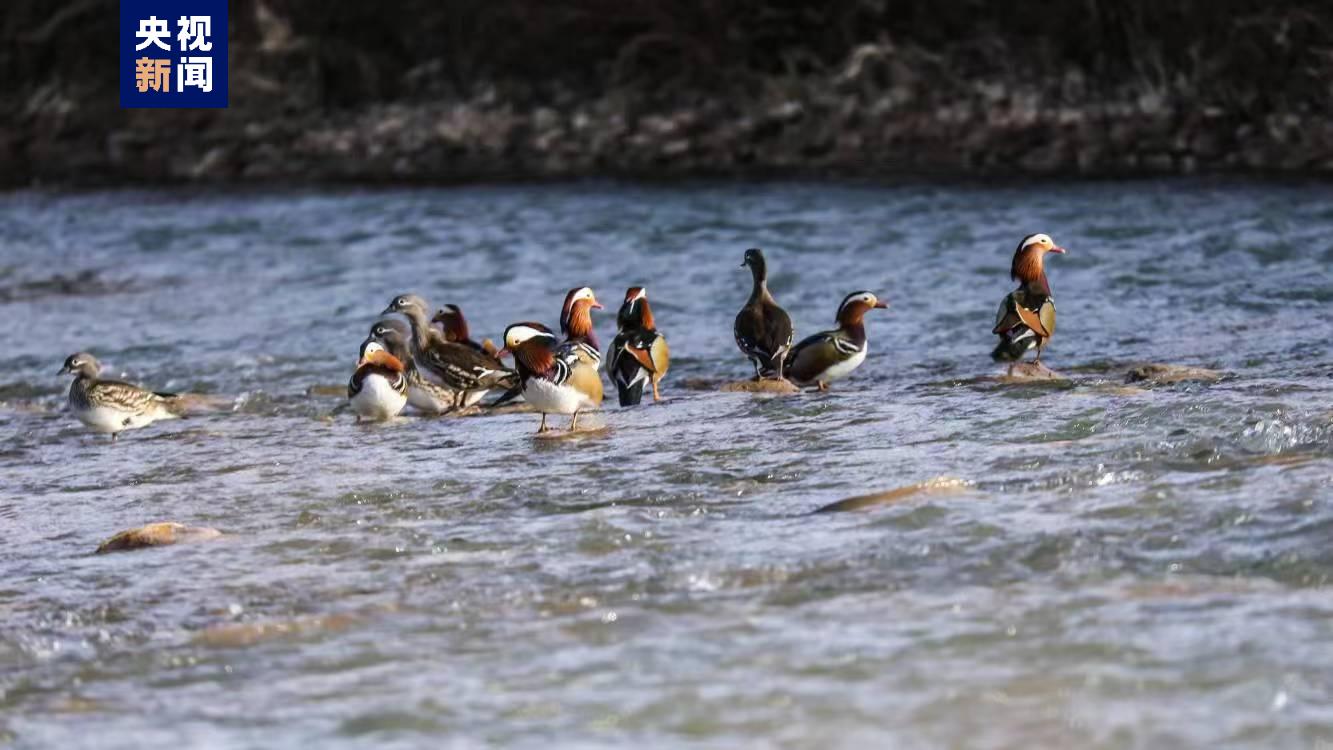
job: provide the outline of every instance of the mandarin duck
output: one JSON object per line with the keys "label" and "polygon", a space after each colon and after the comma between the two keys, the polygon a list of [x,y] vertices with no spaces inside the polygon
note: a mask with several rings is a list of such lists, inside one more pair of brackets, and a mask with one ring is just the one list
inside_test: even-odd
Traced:
{"label": "mandarin duck", "polygon": [[[348,383],[348,397],[351,408],[357,416],[357,421],[364,419],[379,421],[391,419],[399,415],[408,401],[408,379],[406,375],[407,364],[393,352],[396,346],[372,335],[362,343],[357,367]],[[406,341],[398,341],[405,348]],[[399,355],[406,353],[400,350]]]}
{"label": "mandarin duck", "polygon": [[621,406],[638,405],[641,401],[645,384],[651,385],[654,402],[660,401],[659,383],[669,369],[669,350],[666,339],[655,328],[655,322],[644,287],[629,287],[617,316],[618,332],[606,353],[607,372],[617,387]]}
{"label": "mandarin duck", "polygon": [[604,308],[597,301],[593,292],[588,286],[569,290],[565,298],[560,317],[560,330],[565,337],[558,348],[561,353],[574,352],[585,362],[596,367],[601,367],[602,356],[592,323],[591,310]]}
{"label": "mandarin duck", "polygon": [[68,403],[74,417],[96,433],[111,434],[113,442],[123,430],[142,428],[157,420],[180,418],[180,398],[177,394],[150,391],[135,385],[119,381],[99,379],[101,365],[93,355],[84,351],[68,356],[58,374],[73,374],[75,378],[69,390]]}
{"label": "mandarin duck", "polygon": [[498,355],[512,354],[520,380],[522,394],[527,402],[542,414],[538,434],[549,430],[546,424],[548,414],[572,414],[569,430],[573,432],[577,427],[579,414],[584,411],[599,408],[603,397],[602,383],[598,369],[587,362],[575,348],[565,348],[562,352],[555,334],[539,323],[526,322],[510,325],[504,333],[504,347]]}
{"label": "mandarin duck", "polygon": [[737,315],[734,324],[734,334],[737,345],[754,366],[757,380],[768,378],[784,379],[784,359],[792,344],[794,333],[789,315],[776,302],[767,288],[767,267],[762,251],[756,247],[746,250],[742,267],[750,267],[753,281],[752,292],[746,304]]}
{"label": "mandarin duck", "polygon": [[835,319],[839,328],[818,333],[804,339],[793,348],[786,361],[786,375],[798,385],[816,384],[820,390],[827,390],[828,383],[846,376],[863,363],[867,354],[868,344],[863,321],[864,314],[871,309],[886,308],[888,303],[881,302],[872,292],[858,291],[846,296],[839,307]]}
{"label": "mandarin duck", "polygon": [[454,393],[452,409],[474,405],[492,391],[504,392],[516,385],[518,380],[516,373],[503,365],[497,357],[489,355],[457,342],[448,341],[431,326],[427,317],[428,305],[417,295],[405,294],[394,298],[382,314],[401,313],[407,320],[412,331],[411,353],[416,367],[423,379],[447,389]]}
{"label": "mandarin duck", "polygon": [[[1001,338],[991,355],[995,361],[1018,362],[1028,350],[1036,349],[1036,363],[1040,364],[1042,352],[1055,331],[1056,319],[1056,308],[1044,268],[1044,258],[1048,253],[1065,254],[1067,250],[1056,245],[1046,233],[1026,235],[1015,251],[1011,266],[1011,279],[1019,282],[1019,287],[1004,298],[999,307],[993,332]],[[1011,375],[1014,365],[1010,364],[1009,371]]]}
{"label": "mandarin duck", "polygon": [[476,350],[491,355],[495,354],[493,350],[489,350],[482,344],[471,339],[469,325],[460,307],[455,304],[447,304],[430,319],[432,324],[440,324],[440,330],[445,340],[462,344]]}

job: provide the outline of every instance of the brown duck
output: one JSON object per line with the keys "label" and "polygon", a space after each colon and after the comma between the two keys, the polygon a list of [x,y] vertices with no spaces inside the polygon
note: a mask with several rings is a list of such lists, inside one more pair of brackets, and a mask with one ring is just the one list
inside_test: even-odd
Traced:
{"label": "brown duck", "polygon": [[[997,361],[1018,362],[1028,350],[1036,349],[1036,362],[1040,363],[1042,352],[1055,332],[1056,320],[1056,308],[1044,267],[1044,258],[1048,253],[1065,254],[1066,250],[1056,245],[1048,235],[1039,232],[1024,238],[1015,252],[1011,267],[1011,278],[1019,282],[1019,287],[1004,298],[998,310],[993,333],[1001,338],[991,355]],[[1013,364],[1009,368],[1012,375]]]}
{"label": "brown duck", "polygon": [[734,335],[738,347],[753,364],[756,372],[756,380],[768,378],[783,379],[785,358],[792,345],[794,334],[789,315],[776,302],[767,288],[767,267],[762,251],[756,247],[745,251],[742,267],[748,266],[752,274],[753,284],[750,298],[734,320]]}

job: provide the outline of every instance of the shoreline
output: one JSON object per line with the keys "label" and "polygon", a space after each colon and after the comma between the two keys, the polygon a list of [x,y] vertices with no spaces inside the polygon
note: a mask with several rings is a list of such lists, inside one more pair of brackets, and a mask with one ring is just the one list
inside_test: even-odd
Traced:
{"label": "shoreline", "polygon": [[271,103],[252,101],[242,87],[227,110],[121,110],[104,102],[66,112],[49,124],[41,116],[27,118],[0,140],[0,188],[213,185],[448,185],[599,180],[675,183],[691,180],[916,180],[1127,179],[1175,176],[1230,176],[1327,180],[1333,177],[1333,121],[1313,114],[1269,114],[1254,124],[1234,113],[1200,113],[1156,100],[1043,107],[1036,92],[995,101],[975,98],[946,104],[906,99],[912,106],[895,107],[889,94],[865,96],[826,90],[810,79],[795,96],[733,102],[714,97],[672,107],[614,93],[559,109],[493,91],[474,99],[373,105],[361,109],[274,115]]}

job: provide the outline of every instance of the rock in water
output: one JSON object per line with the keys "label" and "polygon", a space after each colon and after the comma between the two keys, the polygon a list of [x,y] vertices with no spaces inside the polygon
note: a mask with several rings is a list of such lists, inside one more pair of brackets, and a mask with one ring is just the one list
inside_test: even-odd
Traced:
{"label": "rock in water", "polygon": [[1211,369],[1156,363],[1151,363],[1131,368],[1126,375],[1125,383],[1169,384],[1181,382],[1202,382],[1209,383],[1216,382],[1223,377],[1223,373]]}
{"label": "rock in water", "polygon": [[1049,369],[1043,364],[1035,362],[1018,362],[1005,374],[999,377],[999,382],[1016,383],[1035,381],[1068,380],[1065,376]]}
{"label": "rock in water", "polygon": [[765,393],[776,394],[792,394],[799,393],[800,389],[788,380],[763,379],[765,380],[748,380],[724,384],[720,387],[720,391],[727,392]]}
{"label": "rock in water", "polygon": [[817,509],[816,513],[855,511],[891,504],[921,494],[957,494],[971,487],[972,483],[966,480],[952,477],[942,476],[919,483],[881,492],[847,498]]}
{"label": "rock in water", "polygon": [[112,552],[133,550],[147,547],[166,546],[184,542],[195,542],[215,539],[223,535],[218,530],[207,527],[192,527],[173,522],[159,522],[120,532],[104,542],[97,548],[96,553],[101,554]]}

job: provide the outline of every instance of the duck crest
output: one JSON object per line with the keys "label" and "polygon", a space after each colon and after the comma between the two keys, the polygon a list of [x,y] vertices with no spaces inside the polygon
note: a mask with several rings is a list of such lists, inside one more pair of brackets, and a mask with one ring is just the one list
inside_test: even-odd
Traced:
{"label": "duck crest", "polygon": [[629,331],[641,329],[655,330],[655,321],[645,292],[642,287],[631,287],[627,290],[625,302],[617,315],[617,326],[620,331]]}

